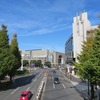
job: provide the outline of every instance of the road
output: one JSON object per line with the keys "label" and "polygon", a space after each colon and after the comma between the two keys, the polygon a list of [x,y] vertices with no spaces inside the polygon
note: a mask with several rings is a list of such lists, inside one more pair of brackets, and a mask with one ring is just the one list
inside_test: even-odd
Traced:
{"label": "road", "polygon": [[29,75],[31,76],[21,77],[16,80],[15,81],[13,85],[9,87],[9,89],[5,91],[0,92],[0,100],[19,100],[19,98],[21,94],[22,91],[25,90],[30,90],[33,94],[32,98],[31,99],[31,100],[35,100],[36,94],[39,86],[43,77],[44,73],[45,70],[41,69],[42,70],[38,70],[33,72],[35,74]]}
{"label": "road", "polygon": [[[59,70],[56,70],[56,73],[53,73],[53,70],[55,69],[38,69],[40,70],[36,70],[29,76],[20,77],[15,80],[12,86],[10,86],[8,90],[0,92],[0,100],[19,100],[19,98],[23,90],[30,90],[33,94],[32,98],[30,99],[32,100],[36,100],[36,96],[41,82],[43,78],[47,77],[47,82],[46,80],[44,91],[42,95],[42,100],[83,100],[83,99],[73,86]],[[53,78],[54,74],[58,75],[58,76],[60,79],[60,84],[54,84]]]}
{"label": "road", "polygon": [[[48,75],[45,89],[42,99],[43,100],[83,100],[83,99],[77,91],[73,86],[65,77],[66,76],[63,76],[61,72],[58,70],[56,70],[56,73],[53,73],[53,71],[49,69],[48,71]],[[57,74],[60,79],[60,84],[54,84],[53,78],[54,74]]]}

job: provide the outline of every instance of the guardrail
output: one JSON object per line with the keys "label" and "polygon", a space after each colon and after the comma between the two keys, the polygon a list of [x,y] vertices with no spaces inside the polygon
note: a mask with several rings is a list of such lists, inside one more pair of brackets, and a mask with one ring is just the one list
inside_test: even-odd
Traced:
{"label": "guardrail", "polygon": [[40,100],[41,98],[41,97],[43,90],[45,82],[43,81],[42,81],[37,93],[36,98],[36,100]]}

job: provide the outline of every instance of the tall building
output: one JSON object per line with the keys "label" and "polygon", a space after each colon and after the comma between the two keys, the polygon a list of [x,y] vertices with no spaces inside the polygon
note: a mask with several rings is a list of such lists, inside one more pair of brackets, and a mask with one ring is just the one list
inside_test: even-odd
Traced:
{"label": "tall building", "polygon": [[87,39],[86,38],[87,29],[89,29],[91,25],[89,19],[88,21],[88,17],[87,12],[83,12],[85,13],[81,13],[80,15],[73,18],[73,57],[76,58],[79,53],[80,55],[80,53],[82,46],[83,41]]}
{"label": "tall building", "polygon": [[84,40],[85,42],[87,35],[88,37],[87,32],[87,31],[93,29],[97,28],[97,26],[91,26],[91,24],[89,20],[88,21],[88,16],[87,12],[82,12],[84,13],[81,13],[77,16],[73,18],[73,22],[72,27],[73,30],[72,31],[73,33],[72,34],[66,42],[65,45],[65,60],[67,64],[71,64],[73,61],[77,61],[77,59],[78,53],[79,55],[82,49],[82,45]]}
{"label": "tall building", "polygon": [[65,62],[65,54],[63,53],[54,51],[41,49],[35,49],[33,50],[26,50],[22,51],[21,56],[22,54],[22,60],[30,60],[28,61],[33,60],[41,60],[42,61],[42,65],[43,64],[47,61],[51,62],[51,65],[54,66],[64,66]]}

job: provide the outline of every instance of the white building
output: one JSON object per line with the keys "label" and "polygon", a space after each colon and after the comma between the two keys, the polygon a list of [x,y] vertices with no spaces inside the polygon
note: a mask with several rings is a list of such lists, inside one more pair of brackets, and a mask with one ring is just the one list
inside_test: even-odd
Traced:
{"label": "white building", "polygon": [[77,16],[73,18],[73,22],[72,27],[73,30],[71,31],[73,32],[70,38],[66,41],[65,48],[65,58],[66,62],[68,65],[69,67],[70,65],[73,61],[77,61],[77,59],[78,53],[79,55],[82,49],[82,45],[84,40],[85,42],[87,35],[88,37],[87,32],[87,31],[93,29],[97,28],[97,26],[91,26],[91,24],[89,20],[88,19],[88,13],[86,12],[82,12],[84,13],[81,13]]}
{"label": "white building", "polygon": [[73,53],[75,55],[73,55],[75,59],[79,53],[80,55],[80,53],[82,46],[83,41],[86,40],[86,36],[87,30],[91,25],[89,20],[88,19],[87,12],[83,12],[85,13],[81,13],[80,15],[73,18]]}
{"label": "white building", "polygon": [[[52,66],[58,66],[60,63],[60,65],[64,65],[65,63],[65,54],[63,53],[54,51],[41,49],[36,49],[32,50],[23,50],[21,54],[22,56],[22,60],[29,60],[29,64],[31,60],[41,60],[42,61],[42,65],[43,64],[47,61],[51,62]],[[22,66],[23,68],[23,64],[22,62]]]}

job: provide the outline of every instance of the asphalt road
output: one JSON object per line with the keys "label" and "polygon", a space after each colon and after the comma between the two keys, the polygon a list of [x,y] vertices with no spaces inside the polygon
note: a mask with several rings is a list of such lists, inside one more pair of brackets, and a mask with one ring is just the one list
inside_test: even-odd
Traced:
{"label": "asphalt road", "polygon": [[[83,100],[83,99],[77,91],[73,86],[62,74],[59,70],[56,70],[56,73],[53,73],[53,70],[49,69],[48,71],[48,75],[46,85],[45,90],[42,97],[42,100]],[[58,75],[58,76],[60,79],[60,84],[54,84],[53,78],[54,74]]]}
{"label": "asphalt road", "polygon": [[[0,100],[19,100],[19,98],[23,90],[30,90],[33,94],[32,98],[30,99],[32,100],[36,100],[37,91],[38,91],[40,84],[44,76],[45,72],[46,71],[47,73],[45,77],[47,77],[47,80],[45,86],[44,92],[42,96],[42,100],[83,100],[83,99],[77,91],[73,86],[62,74],[59,70],[56,70],[56,73],[53,73],[53,70],[51,69],[39,69],[41,70],[37,70],[33,72],[32,73],[30,76],[20,77],[15,80],[12,86],[8,87],[10,88],[5,91],[0,92]],[[60,79],[60,84],[54,84],[54,82],[53,78],[54,74],[59,75],[58,76]],[[48,70],[48,73],[47,71],[45,70]]]}
{"label": "asphalt road", "polygon": [[10,86],[8,90],[0,92],[0,100],[19,100],[19,98],[23,90],[30,90],[33,94],[33,95],[31,99],[31,100],[35,100],[36,94],[39,86],[43,77],[45,69],[42,69],[34,71],[30,76],[29,76],[17,78],[14,82],[12,86]]}

